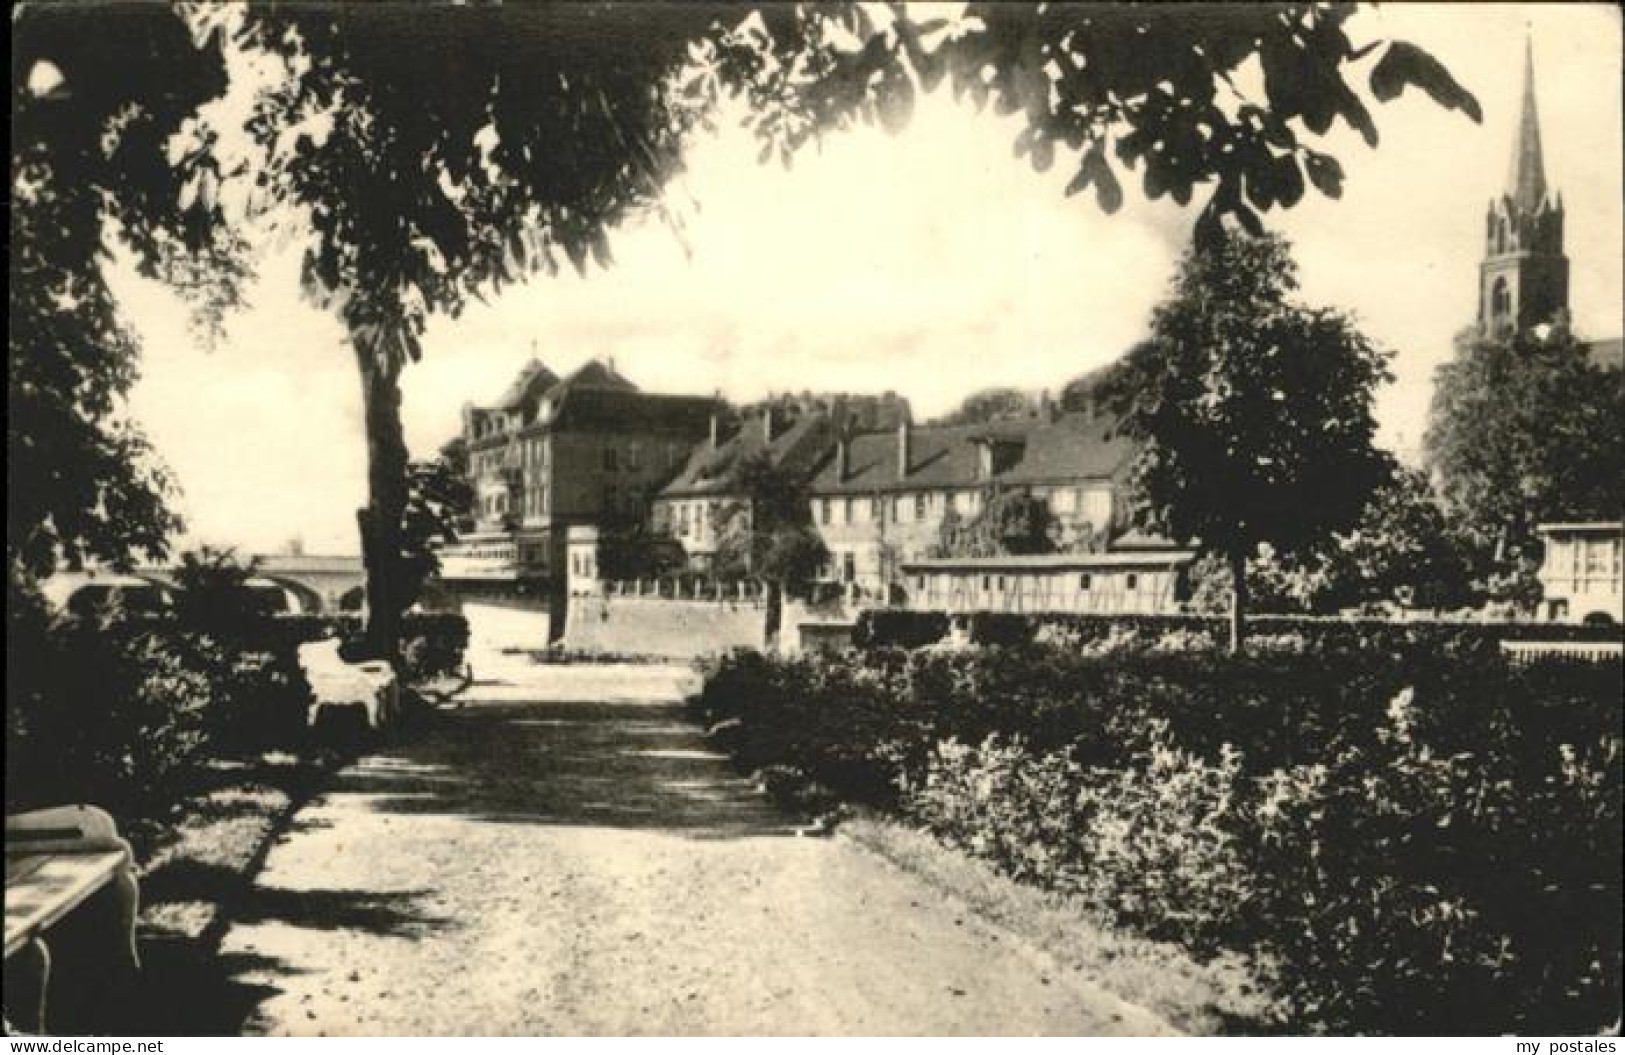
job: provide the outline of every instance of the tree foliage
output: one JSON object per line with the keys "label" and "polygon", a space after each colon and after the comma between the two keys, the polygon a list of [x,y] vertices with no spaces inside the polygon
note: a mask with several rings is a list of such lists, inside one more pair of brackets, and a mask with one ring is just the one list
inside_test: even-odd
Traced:
{"label": "tree foliage", "polygon": [[[896,131],[906,124],[919,92],[948,81],[957,98],[1021,119],[1013,150],[1043,173],[1062,158],[1075,169],[1067,194],[1092,190],[1104,212],[1121,207],[1126,176],[1135,173],[1147,198],[1171,197],[1182,206],[1211,186],[1196,231],[1204,243],[1221,234],[1224,217],[1232,217],[1255,235],[1263,231],[1259,213],[1297,205],[1309,186],[1332,199],[1340,196],[1345,173],[1335,157],[1310,145],[1342,123],[1375,147],[1379,131],[1357,85],[1363,71],[1370,97],[1385,103],[1415,86],[1440,105],[1482,120],[1478,102],[1427,52],[1405,41],[1353,42],[1344,30],[1357,5],[1344,3],[1226,5],[1166,4],[1021,4],[972,2],[952,21],[929,13],[916,18],[901,4],[887,4],[882,18],[854,6],[767,8],[703,55],[702,69],[744,85],[764,141],[763,157],[788,156],[827,126],[861,116]],[[1256,60],[1263,71],[1263,93],[1244,91],[1243,67]],[[845,48],[823,45],[829,38],[850,42]]]}
{"label": "tree foliage", "polygon": [[[1416,608],[1439,611],[1465,606],[1475,601],[1472,549],[1445,515],[1423,472],[1395,465],[1388,480],[1375,490],[1355,528],[1332,536],[1314,550],[1287,557],[1266,547],[1246,561],[1248,600],[1257,611],[1286,614],[1331,614],[1350,609]],[[1231,573],[1224,560],[1208,556],[1198,561],[1191,574],[1191,604],[1196,610],[1218,612],[1229,608],[1232,595]]]}
{"label": "tree foliage", "polygon": [[726,577],[745,577],[757,579],[770,587],[795,590],[810,582],[829,559],[829,553],[812,522],[805,480],[759,454],[742,463],[737,479],[744,498],[721,512],[717,558],[718,572]]}
{"label": "tree foliage", "polygon": [[1027,393],[1017,388],[1005,387],[993,387],[980,390],[967,396],[956,409],[935,420],[930,424],[945,426],[988,423],[1005,419],[1027,416],[1032,411],[1033,402]]}
{"label": "tree foliage", "polygon": [[967,521],[950,511],[939,526],[938,540],[932,548],[932,555],[939,557],[986,557],[1053,553],[1057,550],[1056,538],[1059,528],[1046,502],[1020,489],[988,493],[982,509]]}
{"label": "tree foliage", "polygon": [[1284,238],[1234,236],[1186,254],[1169,296],[1153,313],[1151,338],[1132,352],[1112,388],[1124,431],[1140,444],[1133,467],[1136,522],[1169,537],[1192,540],[1231,563],[1235,596],[1235,644],[1246,605],[1244,563],[1263,542],[1288,557],[1311,551],[1334,533],[1355,527],[1389,463],[1372,445],[1375,426],[1372,407],[1376,386],[1389,378],[1386,361],[1344,314],[1295,303],[1296,269]]}
{"label": "tree foliage", "polygon": [[1617,519],[1625,502],[1625,455],[1618,438],[1625,433],[1625,387],[1620,370],[1590,363],[1585,348],[1563,327],[1544,334],[1522,333],[1503,341],[1468,339],[1459,345],[1454,359],[1438,371],[1424,444],[1426,459],[1448,511],[1487,559],[1497,592],[1508,592],[1521,578],[1526,584],[1540,553],[1535,527],[1543,521]]}
{"label": "tree foliage", "polygon": [[193,223],[178,207],[181,173],[169,164],[165,142],[196,108],[224,89],[224,67],[217,41],[196,39],[167,5],[129,4],[98,8],[94,28],[78,5],[27,3],[13,7],[8,396],[8,560],[22,562],[36,575],[47,575],[60,561],[123,564],[136,555],[161,556],[178,522],[168,508],[172,485],[140,431],[122,417],[123,401],[137,377],[137,343],[120,319],[101,268],[108,256],[110,227],[146,273],[185,282],[170,265],[184,248],[206,262],[216,245],[210,227]]}

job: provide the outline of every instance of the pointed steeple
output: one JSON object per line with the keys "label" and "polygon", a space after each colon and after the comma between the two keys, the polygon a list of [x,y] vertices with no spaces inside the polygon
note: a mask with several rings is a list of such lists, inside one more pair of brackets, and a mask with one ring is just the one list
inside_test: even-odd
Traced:
{"label": "pointed steeple", "polygon": [[1531,40],[1526,38],[1526,47],[1522,107],[1518,131],[1515,141],[1507,193],[1518,211],[1531,215],[1539,209],[1546,196],[1546,187],[1541,140],[1535,94]]}

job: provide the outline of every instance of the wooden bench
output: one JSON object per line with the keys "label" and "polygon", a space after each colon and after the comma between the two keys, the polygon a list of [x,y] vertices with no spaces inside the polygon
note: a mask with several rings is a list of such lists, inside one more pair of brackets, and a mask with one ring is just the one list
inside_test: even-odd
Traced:
{"label": "wooden bench", "polygon": [[308,724],[315,725],[324,709],[329,707],[360,706],[365,709],[369,726],[378,731],[395,722],[399,709],[399,687],[393,668],[386,661],[347,662],[339,654],[340,642],[336,637],[302,644],[298,650],[298,659],[312,690],[313,699],[307,712]]}
{"label": "wooden bench", "polygon": [[113,820],[105,811],[90,806],[67,806],[8,816],[5,823],[4,957],[7,961],[27,951],[36,960],[37,996],[28,1009],[33,1015],[32,1029],[44,1033],[51,961],[46,932],[97,893],[105,890],[117,909],[118,928],[115,950],[134,969],[140,966],[134,935],[139,892],[131,848],[117,833]]}

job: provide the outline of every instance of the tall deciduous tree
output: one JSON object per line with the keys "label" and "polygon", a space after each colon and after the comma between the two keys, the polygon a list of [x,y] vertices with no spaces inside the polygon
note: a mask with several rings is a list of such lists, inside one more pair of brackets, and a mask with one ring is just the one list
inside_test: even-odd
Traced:
{"label": "tall deciduous tree", "polygon": [[1625,452],[1618,438],[1625,433],[1625,386],[1619,369],[1592,364],[1585,349],[1562,327],[1541,335],[1523,332],[1503,341],[1468,338],[1459,344],[1454,360],[1439,369],[1424,443],[1426,458],[1450,514],[1460,522],[1490,563],[1492,589],[1513,599],[1526,599],[1538,553],[1535,526],[1549,520],[1617,519],[1625,502]]}
{"label": "tall deciduous tree", "polygon": [[1356,525],[1373,491],[1385,479],[1388,460],[1373,447],[1375,388],[1390,377],[1382,354],[1339,312],[1303,306],[1294,300],[1297,272],[1284,238],[1233,235],[1186,254],[1169,296],[1153,313],[1151,338],[1132,352],[1114,388],[1125,431],[1141,444],[1132,470],[1140,525],[1198,544],[1228,562],[1232,580],[1231,648],[1240,649],[1247,602],[1246,560],[1264,543],[1290,557]]}

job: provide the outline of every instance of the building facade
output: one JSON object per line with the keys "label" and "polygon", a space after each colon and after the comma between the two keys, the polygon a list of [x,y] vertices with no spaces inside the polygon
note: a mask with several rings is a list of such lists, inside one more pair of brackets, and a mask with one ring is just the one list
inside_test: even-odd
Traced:
{"label": "building facade", "polygon": [[591,362],[562,379],[533,359],[494,406],[463,408],[463,433],[475,505],[473,530],[441,550],[441,579],[464,597],[529,607],[558,607],[563,594],[568,528],[573,525],[609,526],[643,522],[656,492],[679,470],[695,443],[705,436],[717,404],[713,398],[644,393],[606,362]]}
{"label": "building facade", "polygon": [[1123,525],[1125,511],[1121,498],[1134,448],[1109,416],[1091,411],[1057,415],[1047,407],[1031,418],[985,424],[918,428],[905,421],[892,430],[842,436],[813,476],[809,488],[812,520],[832,555],[824,578],[852,586],[861,595],[880,599],[899,586],[905,589],[904,569],[930,556],[949,518],[967,521],[981,514],[993,494],[1017,490],[1046,502],[1060,533],[1057,544],[1065,550],[1100,550]]}
{"label": "building facade", "polygon": [[972,558],[929,558],[902,562],[905,606],[911,609],[957,613],[978,611],[1024,613],[1160,614],[1175,613],[1187,596],[1186,570],[1194,558],[1192,551],[1171,548],[1139,551]]}
{"label": "building facade", "polygon": [[1625,621],[1625,596],[1622,592],[1622,541],[1625,537],[1622,521],[1542,524],[1536,529],[1544,544],[1542,565],[1538,573],[1543,592],[1540,612],[1545,618],[1559,622],[1589,623]]}
{"label": "building facade", "polygon": [[911,417],[907,402],[889,393],[876,397],[842,395],[785,397],[750,408],[737,418],[715,415],[707,441],[693,448],[679,473],[661,490],[654,503],[651,525],[655,532],[672,536],[682,545],[692,571],[713,571],[719,546],[732,518],[741,517],[740,527],[748,528],[751,512],[740,474],[752,462],[763,462],[795,478],[806,480],[834,448],[839,429],[889,429]]}

